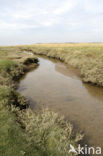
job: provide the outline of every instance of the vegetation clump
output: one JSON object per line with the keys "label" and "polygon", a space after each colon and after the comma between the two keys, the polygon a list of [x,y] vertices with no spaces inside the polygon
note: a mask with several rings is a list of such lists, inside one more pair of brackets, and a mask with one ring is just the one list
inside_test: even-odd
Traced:
{"label": "vegetation clump", "polygon": [[33,149],[37,149],[36,150],[39,155],[56,156],[72,156],[73,154],[74,153],[69,153],[70,145],[71,143],[75,148],[77,147],[77,143],[82,140],[83,137],[80,133],[74,134],[73,127],[69,122],[65,121],[63,117],[59,116],[58,114],[51,111],[47,109],[42,110],[42,112],[33,112],[29,109],[24,112],[20,113],[20,111],[18,115],[21,119],[21,125],[22,123],[24,128],[25,126],[26,131],[27,137],[26,137],[28,141],[31,145]]}
{"label": "vegetation clump", "polygon": [[38,59],[34,57],[34,59],[32,56],[31,58],[27,58],[24,62],[25,66],[26,65],[33,63],[38,63]]}

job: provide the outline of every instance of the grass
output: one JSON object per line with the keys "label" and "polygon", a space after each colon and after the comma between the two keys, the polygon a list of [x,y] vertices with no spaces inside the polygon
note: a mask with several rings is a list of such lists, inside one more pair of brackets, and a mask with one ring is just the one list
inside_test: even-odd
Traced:
{"label": "grass", "polygon": [[49,110],[45,109],[40,113],[35,112],[35,113],[30,110],[25,111],[27,112],[22,112],[20,115],[21,120],[22,118],[22,123],[26,130],[27,134],[27,138],[33,148],[40,152],[39,154],[41,155],[54,156],[71,156],[74,154],[70,153],[69,152],[70,144],[72,144],[75,148],[77,147],[77,143],[81,140],[83,136],[78,133],[76,134],[74,134],[73,127],[69,122],[65,121],[63,117],[61,117],[56,113],[52,112]]}
{"label": "grass", "polygon": [[82,80],[87,83],[91,83],[98,86],[103,87],[103,43],[90,43],[92,44],[84,43],[76,44],[37,44],[33,45],[23,46],[19,47],[23,50],[24,49],[28,51],[32,51],[35,54],[46,55],[46,56],[58,59],[74,67],[74,68],[78,68],[81,74]]}
{"label": "grass", "polygon": [[60,117],[56,113],[46,110],[40,113],[35,112],[35,113],[31,111],[28,107],[29,106],[29,102],[15,90],[16,85],[21,76],[25,74],[31,67],[36,67],[38,62],[37,58],[26,53],[25,52],[24,47],[20,47],[16,46],[17,47],[0,47],[0,156],[25,156],[64,156],[71,156],[75,154],[69,153],[68,152],[70,143],[77,147],[77,143],[82,139],[82,135],[73,132],[73,128],[71,124]]}
{"label": "grass", "polygon": [[[15,114],[14,114],[7,108],[3,106],[2,105],[2,109],[0,109],[0,154],[1,156],[5,156],[18,155],[18,156],[21,155],[21,151],[25,148],[27,147],[23,145],[26,144],[25,139],[23,135],[23,130],[20,126],[16,120],[16,118]],[[1,101],[0,104],[1,106]]]}
{"label": "grass", "polygon": [[10,60],[0,60],[0,71],[4,70],[7,71],[13,67],[17,66],[16,65],[16,63],[14,61]]}

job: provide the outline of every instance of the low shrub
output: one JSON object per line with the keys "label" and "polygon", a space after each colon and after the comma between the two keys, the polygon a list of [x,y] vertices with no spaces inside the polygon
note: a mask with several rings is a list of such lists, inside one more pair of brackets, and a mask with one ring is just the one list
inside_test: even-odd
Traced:
{"label": "low shrub", "polygon": [[35,113],[33,112],[29,109],[28,109],[24,112],[19,112],[19,117],[21,120],[21,122],[25,128],[27,136],[27,140],[33,149],[36,150],[39,155],[52,156],[71,156],[75,155],[73,153],[69,153],[70,145],[71,143],[76,149],[78,141],[82,140],[83,136],[84,135],[78,134],[80,133],[74,134],[73,127],[70,123],[64,120],[64,118],[59,116],[58,114],[48,110],[49,109],[46,109],[41,112]]}

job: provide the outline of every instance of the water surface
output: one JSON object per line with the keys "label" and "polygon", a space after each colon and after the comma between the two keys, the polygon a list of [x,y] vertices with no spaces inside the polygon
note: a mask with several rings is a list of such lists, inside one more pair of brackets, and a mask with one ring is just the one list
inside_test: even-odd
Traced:
{"label": "water surface", "polygon": [[89,144],[93,146],[99,146],[103,147],[103,89],[83,83],[80,78],[79,75],[78,71],[58,61],[48,59],[40,57],[39,59],[40,63],[39,67],[36,69],[28,73],[21,81],[18,90],[21,93],[26,97],[28,97],[31,101],[31,105],[32,109],[35,109],[41,107],[48,107],[64,115],[70,121],[74,123],[83,131],[84,131],[88,139]]}

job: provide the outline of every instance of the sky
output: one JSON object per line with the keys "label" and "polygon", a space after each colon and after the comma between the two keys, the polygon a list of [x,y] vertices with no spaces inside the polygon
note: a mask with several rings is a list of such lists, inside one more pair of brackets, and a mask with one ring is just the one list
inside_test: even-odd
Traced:
{"label": "sky", "polygon": [[103,42],[103,0],[0,0],[0,45],[13,45],[24,44],[45,43],[52,43],[57,42],[55,43],[68,42]]}

